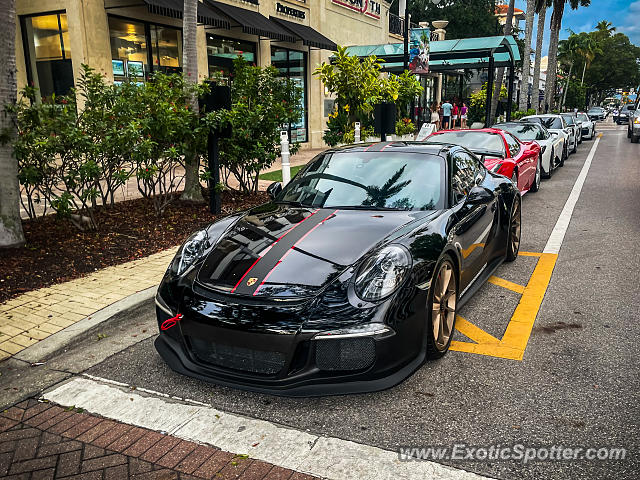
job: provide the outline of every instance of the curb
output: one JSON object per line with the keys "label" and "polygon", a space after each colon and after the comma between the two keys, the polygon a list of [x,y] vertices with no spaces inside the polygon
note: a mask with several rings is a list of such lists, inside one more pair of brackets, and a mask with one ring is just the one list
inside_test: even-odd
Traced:
{"label": "curb", "polygon": [[62,330],[15,354],[11,358],[30,363],[40,362],[49,357],[69,344],[78,337],[96,326],[109,320],[117,314],[129,309],[133,308],[155,297],[158,285],[156,285],[140,291],[114,303],[92,314]]}

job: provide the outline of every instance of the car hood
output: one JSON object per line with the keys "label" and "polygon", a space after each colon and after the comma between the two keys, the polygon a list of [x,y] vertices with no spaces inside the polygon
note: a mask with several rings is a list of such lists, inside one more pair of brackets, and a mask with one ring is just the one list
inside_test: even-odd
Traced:
{"label": "car hood", "polygon": [[197,280],[201,285],[222,292],[237,295],[267,297],[303,297],[312,295],[332,281],[346,268],[356,262],[376,245],[384,243],[399,228],[412,222],[428,221],[435,211],[386,211],[325,208],[318,209],[295,207],[283,204],[270,203],[255,208],[243,214],[236,223],[222,235],[204,261],[198,273]]}

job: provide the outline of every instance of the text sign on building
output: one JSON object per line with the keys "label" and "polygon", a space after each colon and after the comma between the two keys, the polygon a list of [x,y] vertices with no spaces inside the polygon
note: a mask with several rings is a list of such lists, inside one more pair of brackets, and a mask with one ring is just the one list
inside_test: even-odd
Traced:
{"label": "text sign on building", "polygon": [[301,19],[305,19],[306,15],[305,11],[293,8],[278,2],[276,2],[276,11],[283,14]]}
{"label": "text sign on building", "polygon": [[332,0],[333,3],[363,14],[376,19],[380,19],[381,9],[381,3],[371,0]]}

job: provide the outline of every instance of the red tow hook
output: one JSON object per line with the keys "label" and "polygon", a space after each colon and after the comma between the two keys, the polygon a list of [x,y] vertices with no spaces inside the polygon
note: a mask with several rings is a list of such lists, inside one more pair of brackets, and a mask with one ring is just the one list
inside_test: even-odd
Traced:
{"label": "red tow hook", "polygon": [[161,330],[167,330],[171,328],[176,325],[178,321],[179,321],[183,318],[183,314],[177,314],[177,315],[164,321],[161,325]]}

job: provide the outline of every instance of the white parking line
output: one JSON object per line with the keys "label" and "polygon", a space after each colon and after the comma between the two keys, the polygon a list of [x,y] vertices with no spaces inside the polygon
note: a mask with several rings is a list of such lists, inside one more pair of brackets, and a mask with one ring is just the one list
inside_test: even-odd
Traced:
{"label": "white parking line", "polygon": [[401,462],[395,452],[336,438],[321,436],[265,421],[224,412],[207,405],[176,401],[160,393],[146,390],[143,395],[122,384],[95,377],[88,378],[76,377],[43,394],[45,399],[63,405],[74,405],[92,413],[132,425],[164,432],[186,440],[212,445],[235,454],[245,454],[252,458],[297,471],[329,479],[346,480],[368,478],[395,480],[412,479],[447,480],[480,480],[488,478],[430,461]]}
{"label": "white parking line", "polygon": [[570,194],[558,219],[543,251],[545,253],[558,254],[562,245],[566,232],[569,226],[574,209],[579,197],[584,184],[594,156],[601,137],[597,137],[590,151]]}

